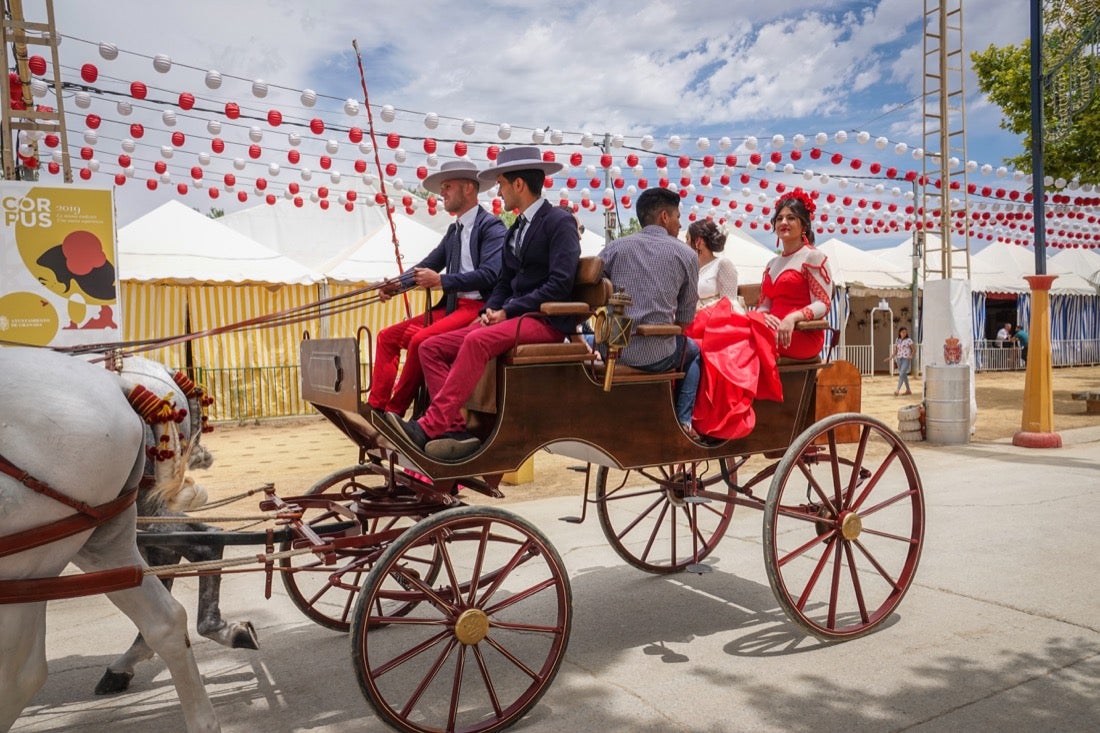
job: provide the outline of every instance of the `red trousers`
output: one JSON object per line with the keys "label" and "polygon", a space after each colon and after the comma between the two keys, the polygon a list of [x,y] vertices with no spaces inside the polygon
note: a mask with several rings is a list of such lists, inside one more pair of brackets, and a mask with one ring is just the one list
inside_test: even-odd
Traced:
{"label": "red trousers", "polygon": [[462,430],[466,427],[461,410],[475,388],[487,364],[517,344],[534,343],[551,343],[564,340],[565,335],[542,319],[529,317],[520,319],[509,319],[487,327],[475,322],[462,329],[437,335],[420,345],[421,364],[432,403],[423,417],[419,419],[420,426],[430,438],[436,438],[447,432]]}
{"label": "red trousers", "polygon": [[[424,326],[424,316],[417,316],[381,330],[378,335],[368,403],[377,409],[394,412],[403,415],[410,405],[423,378],[419,350],[424,341],[435,335],[465,327],[473,321],[484,304],[482,300],[458,298],[456,310],[447,315],[443,307],[433,308],[431,325]],[[406,349],[407,357],[399,379],[397,373],[402,349]]]}

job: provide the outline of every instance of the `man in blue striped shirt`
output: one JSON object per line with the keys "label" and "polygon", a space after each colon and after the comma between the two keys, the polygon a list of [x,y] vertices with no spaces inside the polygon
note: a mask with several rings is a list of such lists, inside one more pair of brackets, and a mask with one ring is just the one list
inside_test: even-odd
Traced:
{"label": "man in blue striped shirt", "polygon": [[[694,252],[676,238],[680,229],[680,198],[677,193],[663,188],[654,188],[643,191],[636,204],[638,218],[643,227],[641,231],[613,241],[601,253],[607,275],[616,289],[623,289],[632,297],[632,305],[627,308],[627,315],[634,319],[634,325],[675,323],[686,328],[694,319],[697,302],[698,262]],[[628,346],[619,357],[619,363],[646,371],[659,372],[683,369],[685,376],[676,386],[676,418],[686,433],[694,439],[698,437],[690,424],[700,377],[700,349],[693,340],[684,336],[640,336],[634,333]]]}

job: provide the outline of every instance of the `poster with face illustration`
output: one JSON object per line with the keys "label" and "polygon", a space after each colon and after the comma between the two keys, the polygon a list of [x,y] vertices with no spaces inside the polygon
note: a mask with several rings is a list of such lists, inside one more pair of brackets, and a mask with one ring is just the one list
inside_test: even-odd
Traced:
{"label": "poster with face illustration", "polygon": [[74,187],[49,187],[26,182],[0,182],[0,342],[47,346],[68,346],[119,341],[121,318],[117,272],[113,191]]}

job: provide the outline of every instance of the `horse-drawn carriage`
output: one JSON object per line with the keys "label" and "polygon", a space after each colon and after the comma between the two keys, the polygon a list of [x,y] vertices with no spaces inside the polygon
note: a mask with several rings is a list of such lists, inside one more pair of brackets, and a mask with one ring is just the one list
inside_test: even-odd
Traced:
{"label": "horse-drawn carriage", "polygon": [[[279,571],[290,597],[313,621],[351,634],[355,671],[363,693],[381,718],[402,731],[499,731],[520,719],[546,691],[565,657],[573,616],[570,580],[561,558],[539,526],[507,510],[463,502],[464,491],[499,497],[500,479],[542,449],[583,462],[584,494],[580,522],[592,503],[605,537],[627,563],[651,573],[704,572],[738,505],[763,511],[763,551],[768,578],[778,603],[797,626],[822,639],[839,640],[867,634],[891,616],[912,582],[921,552],[925,502],[913,457],[899,438],[880,421],[855,413],[814,416],[815,386],[828,361],[779,361],[784,400],[756,403],[756,428],[744,438],[720,442],[694,440],[679,427],[672,405],[674,373],[646,373],[602,361],[583,343],[519,345],[489,365],[468,411],[470,430],[482,440],[481,450],[457,462],[436,461],[411,445],[364,401],[362,356],[370,337],[302,340],[303,395],[359,447],[360,462],[321,480],[305,496],[283,497],[270,490],[260,506],[277,513],[284,528],[268,536],[267,572]],[[589,316],[608,301],[610,289],[596,262],[581,261],[573,303],[545,304],[547,314]]]}

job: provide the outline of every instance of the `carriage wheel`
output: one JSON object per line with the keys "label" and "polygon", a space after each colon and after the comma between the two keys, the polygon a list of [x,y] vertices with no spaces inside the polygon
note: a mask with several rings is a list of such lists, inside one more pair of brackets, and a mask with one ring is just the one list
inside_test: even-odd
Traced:
{"label": "carriage wheel", "polygon": [[627,471],[599,468],[596,479],[596,497],[599,520],[605,536],[618,555],[631,565],[651,573],[674,573],[700,562],[712,552],[726,531],[734,509],[734,503],[698,496],[701,489],[733,498],[735,491],[736,464],[726,459],[717,459],[712,461],[664,465]]}
{"label": "carriage wheel", "polygon": [[[763,538],[766,572],[777,601],[794,622],[816,637],[828,640],[852,638],[864,635],[883,622],[899,604],[913,580],[921,550],[924,527],[924,501],[921,483],[912,456],[903,442],[884,423],[864,415],[850,413],[831,416],[808,427],[788,449],[776,470],[765,507]],[[837,442],[854,428],[859,433],[855,443]]]}
{"label": "carriage wheel", "polygon": [[[348,517],[332,509],[308,508],[305,515],[308,524],[327,537],[366,535],[382,535],[378,542],[366,541],[338,553],[335,562],[330,563],[314,554],[302,554],[280,560],[281,568],[293,568],[293,572],[283,571],[280,575],[288,595],[297,608],[313,621],[327,628],[342,632],[348,632],[356,598],[363,581],[375,561],[400,529],[411,526],[422,517],[422,513],[393,516],[371,516],[369,511],[348,527]],[[306,494],[310,496],[331,493],[334,499],[349,499],[340,503],[345,507],[354,507],[357,501],[368,507],[390,508],[396,503],[382,478],[365,465],[356,465],[330,474],[313,485]],[[419,569],[423,577],[433,580],[440,570],[439,558],[435,557]],[[281,551],[309,546],[308,542],[295,540],[281,543]],[[409,610],[396,608],[395,613]],[[373,486],[364,483],[373,479]]]}
{"label": "carriage wheel", "polygon": [[[381,718],[402,731],[451,731],[482,732],[502,730],[520,719],[541,697],[557,673],[565,653],[572,621],[571,590],[562,560],[543,534],[528,521],[500,509],[470,506],[444,511],[421,521],[391,544],[369,573],[355,609],[352,652],[358,683],[369,702]],[[407,567],[441,552],[445,571],[434,585],[407,571]],[[379,609],[401,604],[414,606],[407,614],[398,617]]]}

